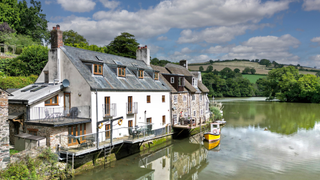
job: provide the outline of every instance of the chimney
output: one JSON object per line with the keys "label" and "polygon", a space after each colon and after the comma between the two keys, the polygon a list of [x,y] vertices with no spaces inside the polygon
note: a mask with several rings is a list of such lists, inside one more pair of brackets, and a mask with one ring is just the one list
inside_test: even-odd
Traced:
{"label": "chimney", "polygon": [[179,64],[187,69],[188,69],[188,65],[187,60],[180,60]]}
{"label": "chimney", "polygon": [[145,47],[140,47],[140,45],[136,51],[136,59],[139,60],[143,60],[149,67],[150,63],[150,51],[147,47],[147,45],[143,46]]}
{"label": "chimney", "polygon": [[63,46],[63,33],[60,29],[60,25],[55,25],[57,26],[52,28],[54,29],[50,32],[51,34],[51,46],[52,50],[54,48],[58,48],[62,46]]}

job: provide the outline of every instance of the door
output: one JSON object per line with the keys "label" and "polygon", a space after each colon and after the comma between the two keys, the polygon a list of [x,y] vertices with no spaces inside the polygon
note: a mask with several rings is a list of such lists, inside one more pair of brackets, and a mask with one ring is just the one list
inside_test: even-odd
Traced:
{"label": "door", "polygon": [[71,107],[71,102],[70,99],[71,101],[70,94],[70,93],[64,93],[64,110],[69,110]]}
{"label": "door", "polygon": [[110,97],[105,97],[105,116],[110,116],[111,115],[110,112]]}
{"label": "door", "polygon": [[106,131],[109,130],[110,130],[110,124],[106,124],[105,126],[106,134],[106,139],[109,138],[110,138],[110,131]]}
{"label": "door", "polygon": [[[70,126],[68,127],[68,131],[69,137],[70,135],[75,136],[85,135],[86,133],[86,124],[79,124],[77,125]],[[80,144],[84,142],[85,142],[85,137],[83,136],[82,137],[76,138],[68,138],[68,145],[70,146]]]}
{"label": "door", "polygon": [[128,113],[132,113],[132,96],[128,96]]}

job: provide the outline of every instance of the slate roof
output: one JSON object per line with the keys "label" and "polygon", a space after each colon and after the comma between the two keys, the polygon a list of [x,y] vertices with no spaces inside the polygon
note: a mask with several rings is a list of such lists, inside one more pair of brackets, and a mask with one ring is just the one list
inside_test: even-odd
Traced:
{"label": "slate roof", "polygon": [[186,89],[187,89],[192,93],[196,93],[197,91],[197,89],[192,86],[186,79],[185,81],[185,85]]}
{"label": "slate roof", "polygon": [[[93,90],[97,89],[99,90],[134,91],[171,91],[170,87],[165,83],[164,78],[160,76],[159,80],[154,80],[153,78],[155,71],[143,61],[114,55],[81,49],[67,46],[60,47],[77,69]],[[83,63],[90,63],[99,64],[103,64],[103,76],[95,75],[93,76],[89,68]],[[121,66],[126,68],[126,77],[117,77],[117,67]],[[139,79],[137,76],[138,69],[142,69],[145,71],[143,79]]]}
{"label": "slate roof", "polygon": [[8,94],[8,96],[13,96],[10,92],[5,90],[1,88],[0,89]]}
{"label": "slate roof", "polygon": [[205,93],[209,93],[209,89],[200,81],[198,81],[198,87],[201,91]]}
{"label": "slate roof", "polygon": [[51,84],[35,83],[36,84],[31,84],[12,93],[13,96],[11,96],[7,99],[9,99],[9,103],[13,103],[15,102],[19,103],[24,102],[29,105],[33,104],[40,101],[51,97],[61,91],[63,88],[61,85],[61,83]]}
{"label": "slate roof", "polygon": [[155,70],[159,71],[160,72],[160,76],[164,81],[169,88],[170,86],[171,92],[172,92],[174,93],[178,91],[165,79],[165,77],[161,74],[170,74],[164,67],[153,65],[150,66]]}
{"label": "slate roof", "polygon": [[189,72],[189,70],[184,67],[183,66],[169,63],[164,67],[167,68],[170,73],[175,74],[181,74],[185,76],[193,76],[193,74]]}

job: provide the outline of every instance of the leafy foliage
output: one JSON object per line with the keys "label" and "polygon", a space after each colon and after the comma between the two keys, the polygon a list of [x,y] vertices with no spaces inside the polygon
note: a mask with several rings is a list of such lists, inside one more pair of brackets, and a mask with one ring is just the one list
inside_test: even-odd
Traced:
{"label": "leafy foliage", "polygon": [[88,45],[88,42],[87,41],[83,36],[72,30],[67,30],[69,31],[64,31],[63,34],[63,42],[66,44],[73,44],[71,45],[83,43],[87,45]]}
{"label": "leafy foliage", "polygon": [[11,28],[15,29],[18,25],[20,22],[20,13],[18,5],[17,0],[1,0],[0,3],[0,23],[7,22],[10,26]]}
{"label": "leafy foliage", "polygon": [[136,51],[138,47],[139,44],[136,40],[134,36],[134,35],[131,34],[126,32],[124,32],[120,34],[122,35],[117,36],[114,40],[107,45],[108,53],[120,56],[127,57],[131,58],[136,59]]}
{"label": "leafy foliage", "polygon": [[4,89],[13,88],[17,89],[22,88],[28,85],[33,83],[37,80],[38,76],[34,75],[32,75],[27,77],[21,76],[14,77],[12,76],[8,76],[0,77],[0,87]]}
{"label": "leafy foliage", "polygon": [[213,70],[213,66],[209,65],[211,66],[209,66],[206,68],[206,72],[211,72]]}
{"label": "leafy foliage", "polygon": [[6,72],[11,75],[14,76],[21,76],[19,75],[28,76],[32,74],[39,75],[46,64],[48,60],[48,53],[49,49],[46,47],[39,45],[32,45],[34,46],[29,46],[23,49],[23,51],[18,57],[11,61],[10,62],[6,68]]}
{"label": "leafy foliage", "polygon": [[166,65],[168,63],[173,63],[167,60],[160,60],[157,58],[153,58],[150,63],[154,65],[162,66],[162,67]]}
{"label": "leafy foliage", "polygon": [[236,68],[234,70],[235,73],[240,73],[240,69]]}
{"label": "leafy foliage", "polygon": [[211,105],[210,110],[214,115],[214,120],[218,120],[222,119],[222,115],[219,108],[212,106]]}
{"label": "leafy foliage", "polygon": [[242,74],[247,74],[252,70],[248,67],[246,67],[242,72]]}
{"label": "leafy foliage", "polygon": [[2,24],[0,21],[0,32],[7,33],[13,33],[16,31],[14,30],[9,26],[7,22],[3,22]]}
{"label": "leafy foliage", "polygon": [[267,80],[259,80],[259,84],[257,81],[259,91],[266,95],[271,99],[277,98],[281,101],[294,102],[313,102],[320,103],[320,78],[310,74],[303,75],[298,73],[300,72],[293,66],[288,66],[290,67],[285,67],[277,69],[273,69],[268,73]]}
{"label": "leafy foliage", "polygon": [[203,66],[200,66],[199,68],[199,72],[200,70],[201,72],[205,70],[204,69]]}
{"label": "leafy foliage", "polygon": [[257,71],[253,68],[250,69],[251,74],[255,74],[256,72]]}

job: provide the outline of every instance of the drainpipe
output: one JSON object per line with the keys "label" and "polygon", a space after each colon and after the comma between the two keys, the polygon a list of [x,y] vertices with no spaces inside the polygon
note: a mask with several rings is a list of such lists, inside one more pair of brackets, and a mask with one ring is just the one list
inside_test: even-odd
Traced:
{"label": "drainpipe", "polygon": [[97,88],[95,93],[96,95],[96,146],[98,150],[99,147],[99,135],[98,120],[98,99]]}

